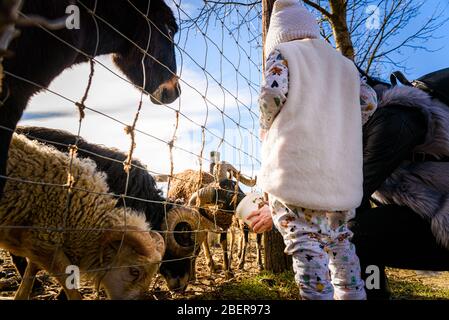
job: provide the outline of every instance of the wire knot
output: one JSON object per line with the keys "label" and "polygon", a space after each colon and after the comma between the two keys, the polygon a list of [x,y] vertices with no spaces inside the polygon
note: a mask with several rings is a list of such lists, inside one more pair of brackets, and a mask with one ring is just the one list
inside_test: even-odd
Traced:
{"label": "wire knot", "polygon": [[85,111],[84,111],[86,108],[87,107],[83,104],[85,103],[76,102],[75,104],[77,107],[79,112],[80,118],[80,119],[84,119],[85,115]]}
{"label": "wire knot", "polygon": [[69,156],[72,157],[76,157],[78,150],[78,146],[76,145],[69,145],[68,150],[69,148]]}

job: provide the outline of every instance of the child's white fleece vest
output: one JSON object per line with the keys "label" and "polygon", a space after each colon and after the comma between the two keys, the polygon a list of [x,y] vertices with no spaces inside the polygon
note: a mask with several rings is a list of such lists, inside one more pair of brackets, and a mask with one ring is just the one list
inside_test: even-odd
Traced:
{"label": "child's white fleece vest", "polygon": [[259,179],[262,189],[285,203],[311,209],[335,211],[349,210],[359,206],[363,195],[363,176],[362,133],[360,99],[360,80],[357,69],[352,62],[344,57],[322,39],[306,39],[283,43],[276,46],[288,61],[289,75],[289,88],[287,101],[274,121],[262,146],[262,164]]}

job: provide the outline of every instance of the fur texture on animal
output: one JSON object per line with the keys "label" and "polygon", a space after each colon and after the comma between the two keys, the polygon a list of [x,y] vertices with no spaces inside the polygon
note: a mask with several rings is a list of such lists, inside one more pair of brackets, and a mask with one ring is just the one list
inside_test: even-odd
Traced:
{"label": "fur texture on animal", "polygon": [[125,203],[127,208],[143,212],[152,229],[159,232],[164,231],[171,231],[175,229],[179,231],[184,230],[186,234],[168,232],[162,234],[166,239],[166,250],[159,271],[165,279],[170,290],[182,290],[186,289],[192,265],[191,258],[196,253],[195,243],[201,242],[205,232],[191,232],[203,227],[197,223],[204,220],[195,210],[175,205],[162,196],[162,192],[157,186],[155,180],[142,163],[136,159],[131,160],[133,165],[129,172],[129,178],[124,170],[123,163],[127,157],[127,154],[116,149],[91,143],[68,132],[54,129],[38,127],[18,127],[16,131],[26,135],[30,139],[36,139],[52,146],[63,152],[68,152],[68,146],[77,144],[77,156],[81,158],[88,158],[94,160],[98,170],[107,174],[106,180],[110,191],[117,195],[124,194],[128,181],[128,188],[126,193],[129,197],[125,200],[121,198],[117,199],[116,207],[124,207]]}
{"label": "fur texture on animal", "polygon": [[[217,182],[213,175],[206,172],[202,172],[193,170],[185,170],[185,171],[175,174],[171,180],[168,192],[168,197],[172,199],[177,199],[199,208],[200,214],[206,218],[215,228],[217,226],[225,231],[232,225],[234,213],[235,205],[230,203],[231,202],[227,197],[232,197],[233,193],[244,195],[240,188],[236,187],[236,183],[229,183],[232,181],[225,178]],[[205,189],[207,188],[210,194],[217,192],[218,199],[213,200],[209,197],[203,201],[198,192]],[[196,203],[197,198],[200,203]]]}
{"label": "fur texture on animal", "polygon": [[[187,204],[193,195],[203,188],[214,185],[218,190],[219,186],[215,183],[215,179],[213,175],[206,172],[202,172],[193,170],[186,170],[176,174],[170,180],[170,185],[168,191],[168,197],[172,199],[176,199],[181,202]],[[223,262],[224,266],[223,268],[227,273],[227,277],[231,276],[229,260],[228,259],[228,247],[227,243],[226,232],[231,225],[232,224],[233,214],[229,212],[225,212],[218,210],[199,206],[198,210],[203,217],[205,217],[208,222],[208,227],[211,229],[216,229],[216,226],[220,227],[224,232],[220,234],[220,245],[222,249],[224,258]],[[206,236],[202,244],[203,250],[205,253],[207,263],[211,272],[215,271],[216,267],[213,261],[207,241],[207,237]],[[190,280],[195,280],[195,267],[192,267],[190,278]],[[160,178],[164,180],[169,177],[165,176]],[[195,265],[195,259],[192,264]],[[199,249],[197,253],[199,255]]]}
{"label": "fur texture on animal", "polygon": [[[176,61],[173,37],[178,29],[177,23],[172,11],[163,0],[113,0],[85,0],[81,1],[67,0],[33,0],[24,2],[21,13],[27,16],[36,15],[52,20],[66,16],[66,8],[76,2],[80,10],[80,29],[63,29],[49,32],[37,26],[20,28],[21,35],[12,42],[9,48],[15,55],[3,61],[5,76],[3,83],[3,89],[0,99],[3,103],[0,107],[0,125],[11,130],[0,129],[0,175],[5,175],[8,151],[12,133],[21,117],[31,97],[43,88],[47,88],[54,79],[66,69],[80,63],[89,61],[88,57],[114,53],[114,61],[117,66],[135,86],[142,87],[149,93],[152,101],[158,104],[172,102],[181,94],[176,73]],[[5,180],[0,177],[0,199]],[[143,48],[148,48],[148,57],[144,56]],[[102,19],[93,19],[92,12]]]}
{"label": "fur texture on animal", "polygon": [[[158,268],[165,249],[164,239],[157,233],[150,230],[144,215],[136,211],[116,207],[116,199],[110,196],[105,174],[97,171],[95,163],[91,160],[74,158],[45,145],[29,140],[24,136],[14,134],[11,146],[8,167],[9,178],[6,184],[4,196],[0,202],[0,246],[17,255],[26,257],[33,263],[55,276],[63,287],[68,297],[72,299],[81,298],[76,290],[69,290],[65,284],[66,277],[65,270],[68,265],[76,265],[84,275],[106,290],[109,298],[116,299],[133,299],[141,297],[148,289],[152,279]],[[69,181],[74,188],[69,192],[68,187],[63,187]],[[68,169],[69,165],[71,174],[68,181]]]}
{"label": "fur texture on animal", "polygon": [[[47,145],[50,145],[60,151],[65,153],[69,152],[69,146],[77,144],[77,156],[81,158],[87,158],[94,161],[98,170],[106,174],[106,180],[110,191],[117,195],[126,193],[130,197],[125,199],[127,207],[144,213],[152,229],[159,230],[167,212],[172,208],[172,204],[164,204],[166,201],[162,194],[162,190],[158,188],[154,179],[148,172],[145,165],[137,159],[132,159],[132,166],[129,172],[129,180],[124,168],[123,164],[127,157],[126,153],[114,148],[91,143],[67,131],[41,127],[29,126],[19,126],[16,130],[17,133],[26,135],[31,140],[37,140]],[[124,207],[124,202],[123,197],[117,200],[117,207]],[[128,187],[126,190],[126,183],[128,179]],[[143,199],[149,201],[143,201],[138,199]]]}
{"label": "fur texture on animal", "polygon": [[[235,219],[235,209],[240,201],[245,195],[238,185],[238,182],[232,180],[233,177],[245,184],[253,187],[257,181],[243,175],[239,172],[231,165],[225,162],[216,163],[212,170],[214,174],[191,170],[187,170],[174,175],[171,181],[167,196],[174,199],[178,199],[198,209],[200,213],[209,223],[210,229],[221,228],[220,237],[220,243],[223,253],[223,268],[227,278],[232,277],[232,272],[230,268],[230,257],[228,253],[227,232],[233,224]],[[242,231],[243,235],[241,243],[239,256],[240,260],[239,267],[243,268],[245,257],[245,253],[248,236],[248,229],[238,226]],[[217,269],[211,255],[206,236],[203,247],[209,269],[213,272]],[[258,236],[257,241],[259,253],[257,257],[261,258],[260,251],[261,236]],[[234,241],[234,237],[231,233],[231,245]],[[261,268],[261,259],[258,259],[259,265]],[[192,278],[194,278],[194,272],[192,272]]]}
{"label": "fur texture on animal", "polygon": [[191,170],[190,169],[174,174],[170,182],[170,186],[168,191],[167,196],[172,199],[180,199],[187,202],[194,193],[206,185],[215,182],[214,177],[210,174],[204,171],[200,172],[201,171]]}
{"label": "fur texture on animal", "polygon": [[418,108],[427,117],[428,130],[425,142],[415,148],[413,152],[420,152],[445,160],[440,162],[418,162],[404,161],[375,193],[374,197],[382,203],[406,206],[412,209],[424,219],[430,222],[432,231],[438,242],[449,250],[449,159],[449,122],[449,106],[445,105],[436,99],[432,99],[429,95],[421,90],[411,87],[395,87],[384,92],[380,102],[380,107],[388,108],[389,105],[398,105],[413,108]]}

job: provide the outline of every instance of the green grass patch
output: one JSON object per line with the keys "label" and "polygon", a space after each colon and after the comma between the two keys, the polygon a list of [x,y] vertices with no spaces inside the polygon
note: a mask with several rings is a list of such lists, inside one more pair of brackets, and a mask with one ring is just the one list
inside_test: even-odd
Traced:
{"label": "green grass patch", "polygon": [[449,300],[449,289],[440,288],[435,286],[431,286],[423,284],[420,280],[416,279],[399,278],[394,276],[392,278],[390,275],[389,282],[392,293],[392,299],[411,300]]}
{"label": "green grass patch", "polygon": [[[294,280],[294,276],[293,272],[286,272],[279,274],[275,274],[268,272],[263,272],[258,275],[247,278],[237,278],[225,283],[218,285],[214,290],[195,297],[192,299],[209,300],[241,300],[245,299],[256,300],[297,300],[299,296],[298,288]],[[392,299],[423,300],[449,300],[449,287],[440,284],[447,278],[436,277],[432,278],[425,283],[417,276],[408,271],[393,269],[389,269],[388,274],[390,287],[392,294]]]}
{"label": "green grass patch", "polygon": [[196,298],[200,299],[240,300],[246,299],[257,300],[287,300],[298,299],[299,294],[297,285],[294,280],[294,276],[292,272],[285,272],[281,274],[275,274],[268,272],[263,272],[256,276],[226,283],[218,287],[213,291]]}

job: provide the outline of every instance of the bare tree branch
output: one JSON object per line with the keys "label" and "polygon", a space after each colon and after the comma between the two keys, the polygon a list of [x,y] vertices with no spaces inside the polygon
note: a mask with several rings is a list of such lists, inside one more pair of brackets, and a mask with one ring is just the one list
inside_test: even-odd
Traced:
{"label": "bare tree branch", "polygon": [[[319,21],[321,34],[324,39],[341,51],[344,55],[353,60],[366,71],[385,69],[387,65],[402,69],[406,68],[407,59],[401,59],[400,55],[413,50],[433,51],[439,50],[425,45],[431,40],[438,39],[438,30],[448,22],[448,12],[449,6],[436,5],[432,14],[423,22],[418,22],[420,16],[428,3],[423,0],[303,0],[304,3],[322,17]],[[248,8],[258,8],[258,16],[251,15],[252,20],[261,16],[261,0],[204,0],[204,5],[195,18],[196,23],[205,27],[207,23],[215,19],[222,21],[240,6]],[[235,31],[244,25],[249,23],[243,15],[240,24],[233,26],[230,30]],[[370,21],[379,18],[379,26],[375,28],[369,28]],[[366,9],[372,5],[379,10],[370,12]],[[255,30],[251,37],[255,39],[261,39]],[[379,13],[379,17],[375,16]]]}
{"label": "bare tree branch", "polygon": [[248,3],[239,2],[235,1],[218,1],[208,0],[204,0],[205,3],[219,4],[222,5],[231,5],[248,6],[253,6],[261,3],[261,1],[257,1]]}
{"label": "bare tree branch", "polygon": [[304,0],[304,3],[310,6],[318,11],[324,16],[328,18],[331,18],[332,16],[332,14],[323,7],[316,3],[310,0]]}

